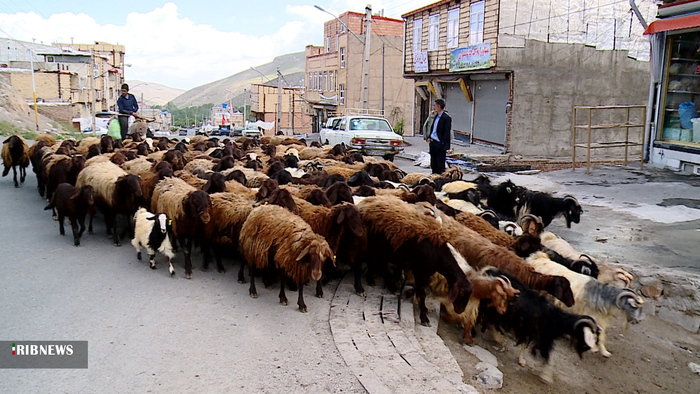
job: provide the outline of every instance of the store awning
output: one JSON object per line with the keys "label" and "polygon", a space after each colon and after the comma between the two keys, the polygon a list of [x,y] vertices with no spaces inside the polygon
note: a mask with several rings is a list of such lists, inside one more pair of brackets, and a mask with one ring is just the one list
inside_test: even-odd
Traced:
{"label": "store awning", "polygon": [[691,28],[700,27],[700,13],[671,18],[657,20],[648,25],[643,34],[648,35],[668,31],[679,30]]}

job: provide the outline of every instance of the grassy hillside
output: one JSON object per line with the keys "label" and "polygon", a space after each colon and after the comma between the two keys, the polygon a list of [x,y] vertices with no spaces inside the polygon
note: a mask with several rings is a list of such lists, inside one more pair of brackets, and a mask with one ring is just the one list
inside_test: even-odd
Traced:
{"label": "grassy hillside", "polygon": [[223,103],[231,99],[234,106],[242,106],[244,102],[244,89],[250,89],[251,83],[277,83],[277,76],[276,71],[278,67],[284,77],[283,86],[296,86],[303,83],[305,64],[305,52],[297,52],[276,57],[272,62],[255,67],[260,73],[252,69],[248,69],[223,79],[191,89],[172,100],[173,104],[180,108],[192,106],[197,106],[207,103]]}

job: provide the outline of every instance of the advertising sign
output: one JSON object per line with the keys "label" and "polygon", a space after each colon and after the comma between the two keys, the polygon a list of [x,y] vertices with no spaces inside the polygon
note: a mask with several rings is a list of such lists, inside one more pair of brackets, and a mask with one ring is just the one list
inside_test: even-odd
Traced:
{"label": "advertising sign", "polygon": [[484,43],[455,49],[450,52],[449,72],[465,71],[478,69],[491,68],[490,57],[490,43]]}

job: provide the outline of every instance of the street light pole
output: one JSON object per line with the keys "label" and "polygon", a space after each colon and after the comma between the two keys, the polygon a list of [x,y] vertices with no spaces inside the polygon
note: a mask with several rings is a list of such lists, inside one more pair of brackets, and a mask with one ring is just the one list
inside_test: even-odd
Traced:
{"label": "street light pole", "polygon": [[32,82],[33,95],[34,107],[36,127],[36,130],[38,133],[39,129],[38,112],[37,103],[35,83],[34,74],[33,60],[34,54],[35,38],[32,38],[33,41],[32,52],[30,56],[30,62]]}

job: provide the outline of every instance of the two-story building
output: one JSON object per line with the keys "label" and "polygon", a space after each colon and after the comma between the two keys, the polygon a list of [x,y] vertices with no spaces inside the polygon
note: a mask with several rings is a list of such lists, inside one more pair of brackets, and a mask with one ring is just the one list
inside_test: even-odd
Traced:
{"label": "two-story building", "polygon": [[[312,131],[317,133],[328,117],[350,113],[366,113],[384,115],[394,127],[401,121],[406,122],[411,117],[412,95],[411,81],[402,78],[403,56],[402,50],[404,27],[403,21],[372,14],[369,39],[367,33],[367,19],[366,14],[348,11],[343,13],[338,18],[324,22],[324,46],[306,46],[306,74],[305,99],[307,103],[306,112],[312,117]],[[367,104],[363,106],[362,99],[363,65],[366,41],[370,47]]]}
{"label": "two-story building", "polygon": [[[509,153],[531,157],[570,157],[572,152],[572,114],[574,105],[645,104],[649,85],[649,43],[643,36],[643,26],[631,12],[628,2],[617,2],[591,7],[583,0],[555,0],[544,3],[531,0],[442,0],[402,15],[405,22],[404,76],[414,81],[414,104],[411,128],[419,134],[436,98],[443,98],[452,120],[454,139],[487,144]],[[645,17],[653,15],[654,5],[651,0],[636,1]],[[600,139],[608,137],[599,132]]]}
{"label": "two-story building", "polygon": [[[303,88],[299,87],[283,87],[281,97],[281,117],[279,129],[284,135],[311,133],[311,116],[304,110]],[[250,113],[253,118],[266,122],[276,122],[277,118],[277,113],[280,96],[278,94],[278,87],[264,84],[252,84],[250,92]],[[264,132],[269,135],[273,134],[276,128]]]}

